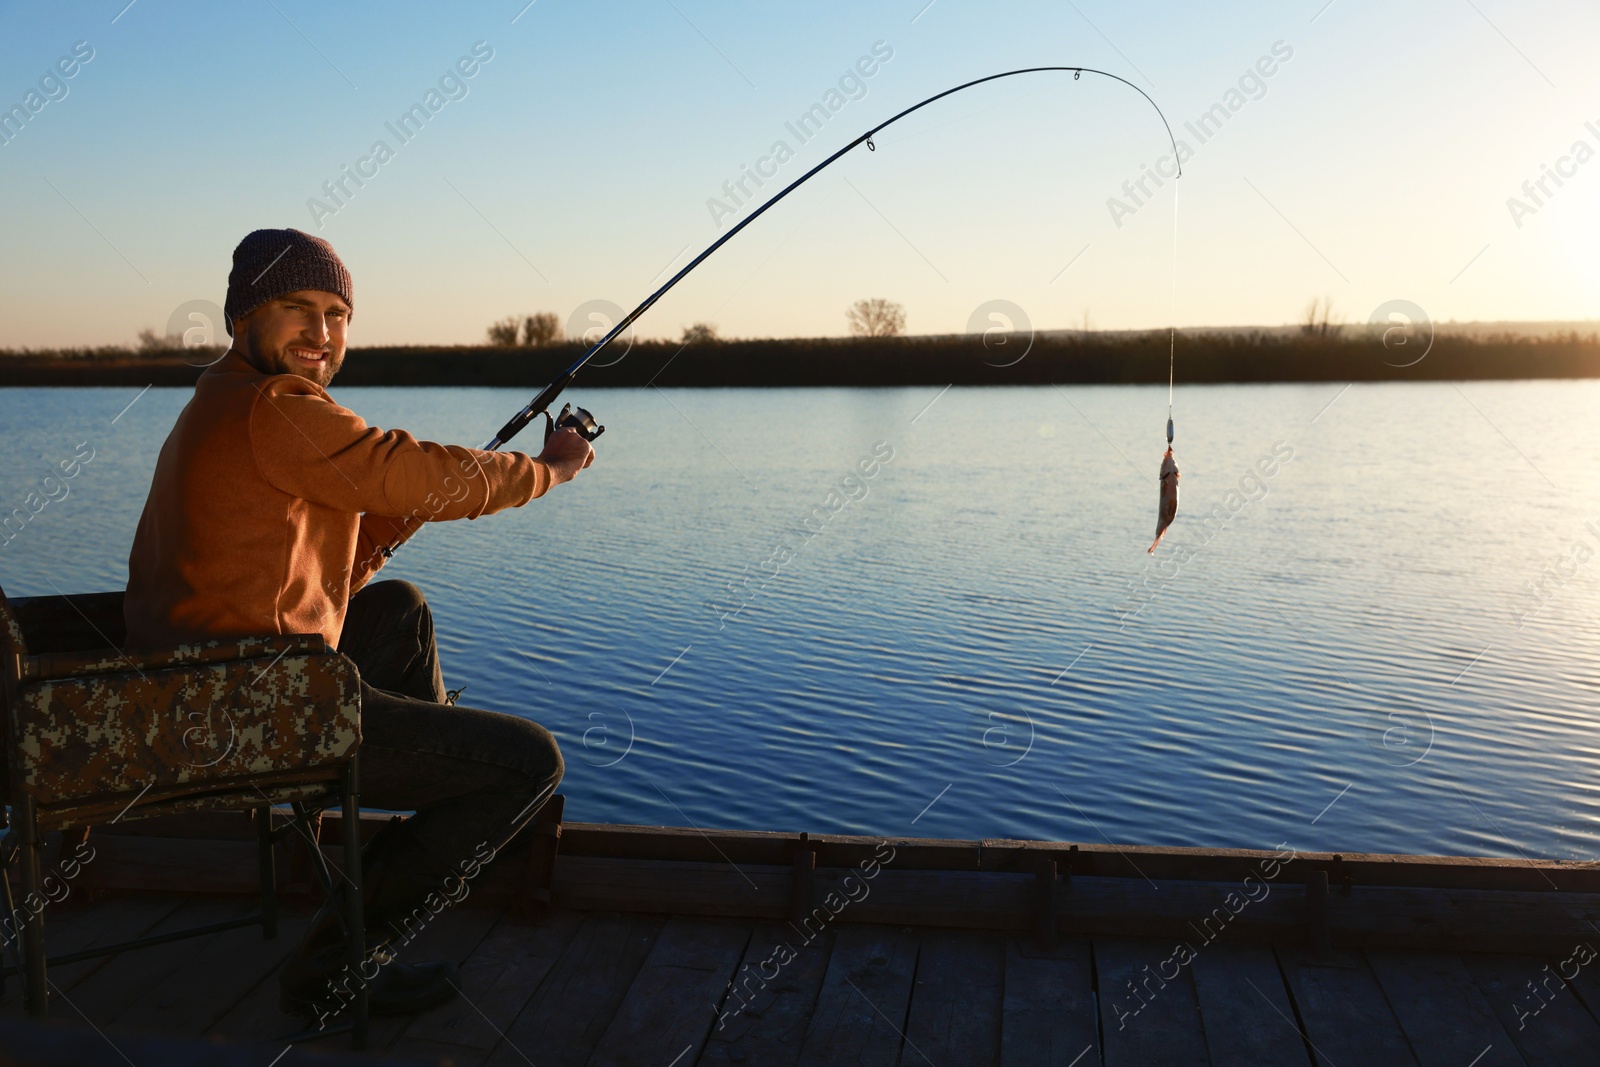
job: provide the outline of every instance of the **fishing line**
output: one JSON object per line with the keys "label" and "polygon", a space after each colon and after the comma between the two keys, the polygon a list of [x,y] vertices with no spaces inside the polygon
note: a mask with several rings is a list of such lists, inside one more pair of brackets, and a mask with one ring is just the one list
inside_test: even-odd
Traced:
{"label": "fishing line", "polygon": [[1160,543],[1165,531],[1176,517],[1178,506],[1180,473],[1176,465],[1172,449],[1174,433],[1173,404],[1175,369],[1176,305],[1176,286],[1178,255],[1178,188],[1175,182],[1173,193],[1173,231],[1169,336],[1169,412],[1166,429],[1167,448],[1162,458],[1159,477],[1158,521],[1154,540],[1147,552],[1152,554]]}
{"label": "fishing line", "polygon": [[1173,388],[1175,364],[1176,281],[1178,258],[1178,184],[1174,181],[1173,192],[1173,236],[1171,278],[1171,295],[1169,337],[1169,415],[1167,429],[1167,441],[1170,448],[1173,441]]}

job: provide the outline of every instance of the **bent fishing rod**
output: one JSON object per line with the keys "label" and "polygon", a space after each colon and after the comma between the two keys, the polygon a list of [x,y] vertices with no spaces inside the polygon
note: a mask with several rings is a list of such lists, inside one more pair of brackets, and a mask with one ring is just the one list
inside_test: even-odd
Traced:
{"label": "bent fishing rod", "polygon": [[1019,75],[1042,72],[1072,72],[1076,82],[1084,72],[1099,75],[1127,85],[1146,99],[1161,119],[1171,140],[1180,178],[1182,173],[1177,143],[1164,114],[1147,93],[1131,81],[1109,72],[1083,67],[1051,66],[1018,69],[975,79],[939,93],[905,109],[861,134],[782,189],[692,260],[611,329],[514,416],[482,448],[488,451],[496,450],[542,414],[546,420],[546,439],[556,428],[571,427],[591,442],[604,430],[587,411],[566,404],[558,417],[551,418],[548,408],[575,378],[578,372],[688,274],[751,223],[807,181],[864,142],[870,151],[876,151],[873,136],[905,117],[945,97],[980,84]]}
{"label": "bent fishing rod", "polygon": [[[1084,74],[1097,74],[1123,84],[1148,101],[1166,128],[1166,138],[1173,143],[1173,158],[1178,158],[1178,140],[1173,135],[1173,129],[1160,108],[1150,95],[1126,78],[1090,67],[1023,67],[1018,70],[1012,70],[963,83],[909,107],[893,117],[871,128],[792,182],[721,237],[670,278],[616,325],[552,382],[509,421],[482,448],[486,451],[497,450],[542,414],[549,420],[549,408],[584,367],[588,363],[632,325],[674,286],[714,253],[752,222],[766,214],[766,210],[786,197],[859,144],[865,144],[870,152],[878,152],[873,140],[874,135],[897,122],[908,115],[948,96],[984,83],[1021,74],[1037,74],[1046,70],[1070,70],[1074,83]],[[547,426],[571,426],[591,441],[606,427],[595,428],[592,419],[581,418],[569,405],[562,412],[562,419],[548,422]],[[1183,160],[1178,160],[1178,175],[1180,179],[1184,171]]]}

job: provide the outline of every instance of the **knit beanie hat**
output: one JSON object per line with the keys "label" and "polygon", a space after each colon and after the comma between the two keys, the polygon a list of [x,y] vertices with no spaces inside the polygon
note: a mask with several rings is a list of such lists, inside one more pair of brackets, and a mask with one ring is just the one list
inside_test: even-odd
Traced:
{"label": "knit beanie hat", "polygon": [[233,321],[272,299],[304,289],[319,290],[339,295],[353,309],[353,293],[350,273],[327,241],[294,229],[261,229],[249,233],[234,250],[224,311],[228,334],[233,335]]}

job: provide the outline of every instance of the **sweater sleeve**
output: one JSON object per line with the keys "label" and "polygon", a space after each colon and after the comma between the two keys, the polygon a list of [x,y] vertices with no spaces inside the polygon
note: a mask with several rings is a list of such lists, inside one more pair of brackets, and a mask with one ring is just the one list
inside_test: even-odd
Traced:
{"label": "sweater sleeve", "polygon": [[[335,403],[315,384],[291,375],[278,376],[259,386],[249,423],[252,448],[262,475],[276,488],[298,498],[347,511],[431,521],[471,518],[524,504],[548,491],[552,476],[547,465],[522,453],[487,451],[420,441],[402,430],[383,431],[367,425],[359,416]],[[376,527],[363,522],[363,533],[382,536]]]}
{"label": "sweater sleeve", "polygon": [[367,584],[388,560],[382,550],[406,535],[406,525],[403,519],[367,513],[361,516],[347,594],[352,596]]}

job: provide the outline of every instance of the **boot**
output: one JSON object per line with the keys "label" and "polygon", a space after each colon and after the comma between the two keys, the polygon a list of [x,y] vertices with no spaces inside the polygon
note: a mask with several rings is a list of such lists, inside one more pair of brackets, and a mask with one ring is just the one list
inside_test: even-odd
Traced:
{"label": "boot", "polygon": [[[385,955],[374,955],[363,969],[372,978],[366,981],[369,1014],[374,1017],[416,1013],[447,1003],[458,994],[456,964],[446,960],[407,965]],[[342,942],[329,953],[301,961],[297,953],[280,972],[280,1011],[306,1018],[331,1018],[344,1012],[354,1001],[354,996],[363,979],[345,963],[345,951]]]}
{"label": "boot", "polygon": [[404,964],[384,949],[405,929],[403,922],[414,909],[414,899],[424,894],[390,871],[381,858],[366,860],[363,899],[367,944],[367,961],[359,971],[350,967],[342,913],[334,900],[324,903],[303,940],[279,971],[280,1009],[286,1013],[317,1018],[338,1015],[353,1002],[355,992],[363,983],[367,986],[369,1015],[378,1016],[412,1013],[444,1004],[458,994],[456,965],[449,960]]}

